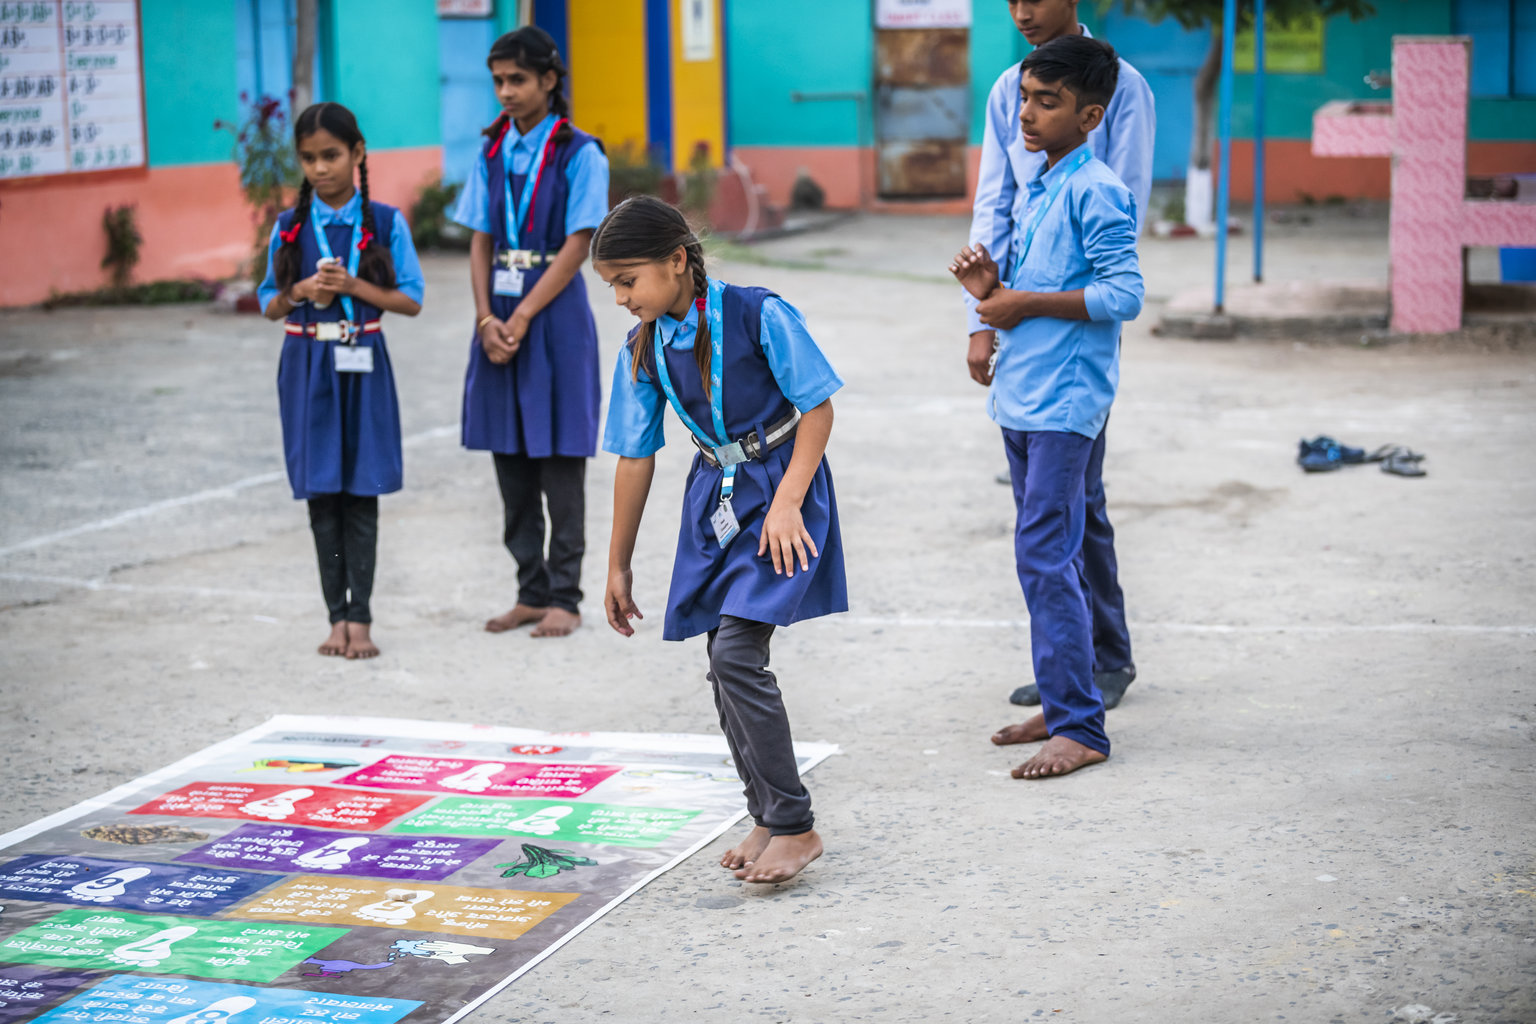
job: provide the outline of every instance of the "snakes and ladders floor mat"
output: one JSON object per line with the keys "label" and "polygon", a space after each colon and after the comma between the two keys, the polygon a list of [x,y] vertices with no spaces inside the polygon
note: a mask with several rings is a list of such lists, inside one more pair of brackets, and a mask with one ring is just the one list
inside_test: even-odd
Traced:
{"label": "snakes and ladders floor mat", "polygon": [[[0,1024],[24,1021],[144,1024],[431,1024],[457,1020],[650,881],[723,833],[745,815],[741,789],[722,737],[560,732],[385,719],[283,716],[92,800],[0,837]],[[796,744],[802,774],[837,750],[829,744]]]}

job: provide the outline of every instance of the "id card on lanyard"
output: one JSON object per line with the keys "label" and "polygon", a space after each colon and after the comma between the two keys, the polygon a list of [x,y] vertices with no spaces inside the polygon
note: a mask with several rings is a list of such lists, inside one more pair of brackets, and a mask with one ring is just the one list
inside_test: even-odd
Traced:
{"label": "id card on lanyard", "polygon": [[702,428],[685,409],[673,385],[664,351],[664,343],[660,329],[653,329],[656,366],[658,381],[672,408],[690,432],[713,451],[722,468],[722,479],[719,504],[710,520],[720,547],[725,548],[741,531],[730,501],[737,464],[745,460],[739,446],[731,442],[726,430],[723,413],[723,326],[722,303],[724,284],[709,277],[706,300],[698,318],[709,326],[711,348],[709,396],[713,435]]}
{"label": "id card on lanyard", "polygon": [[[351,333],[350,338],[336,344],[333,350],[334,368],[339,373],[370,373],[373,369],[373,353],[371,347],[361,347],[356,344],[356,333]],[[360,207],[352,231],[348,254],[347,267],[349,275],[355,277],[359,268],[361,250],[362,212]],[[311,217],[311,224],[321,259],[335,259],[330,248],[326,233],[319,223],[318,217]],[[355,315],[354,299],[349,295],[341,295],[340,299],[344,317],[353,332],[360,326]]]}
{"label": "id card on lanyard", "polygon": [[[505,227],[508,249],[515,250],[523,248],[521,234],[529,223],[533,205],[543,173],[550,160],[555,145],[553,136],[566,119],[546,119],[533,147],[533,153],[540,154],[539,163],[526,174],[521,196],[515,197],[512,184],[511,147],[502,155],[505,193]],[[498,267],[493,272],[492,288],[493,294],[509,297],[521,297],[524,291],[524,269],[517,267]]]}

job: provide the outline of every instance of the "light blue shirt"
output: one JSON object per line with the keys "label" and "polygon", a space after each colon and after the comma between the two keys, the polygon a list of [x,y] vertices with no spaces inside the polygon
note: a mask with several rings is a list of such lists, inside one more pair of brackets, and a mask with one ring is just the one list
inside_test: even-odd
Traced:
{"label": "light blue shirt", "polygon": [[[599,146],[590,144],[581,147],[568,163],[566,175],[569,187],[564,229],[566,235],[597,228],[608,211],[609,181],[609,162]],[[490,219],[488,172],[483,146],[454,209],[453,219],[472,230],[494,235]],[[500,150],[504,171],[509,182],[513,174],[524,175],[535,169],[543,154],[534,152],[545,125],[556,118],[553,113],[526,135],[518,133],[515,123],[509,126]]]}
{"label": "light blue shirt", "polygon": [[[409,226],[402,213],[397,208],[391,230],[390,252],[395,272],[397,289],[419,304],[424,298],[424,278]],[[317,197],[311,199],[309,220],[302,230],[309,231],[334,224],[351,225],[357,223],[361,213],[361,193],[355,194],[340,210],[333,210]],[[269,244],[266,276],[257,291],[259,306],[264,310],[279,291],[275,278],[274,258],[281,243],[278,226],[274,225]],[[337,252],[337,256],[346,260],[350,267],[350,255]]]}
{"label": "light blue shirt", "polygon": [[[763,300],[759,340],[772,374],[782,393],[802,414],[819,406],[843,386],[843,382],[811,337],[799,310],[775,296]],[[643,370],[638,380],[633,379],[629,345],[621,347],[614,375],[602,449],[624,457],[646,458],[664,446],[663,422],[667,399]],[[665,346],[677,351],[691,351],[697,331],[697,309],[692,307],[681,322],[665,314],[655,321]]]}
{"label": "light blue shirt", "polygon": [[[987,102],[984,134],[969,242],[984,244],[1006,276],[1014,258],[1010,245],[1024,198],[1021,184],[1034,178],[1046,160],[1046,153],[1026,150],[1019,121],[1021,104],[1021,68],[1017,63],[1004,71],[992,88]],[[1130,63],[1121,58],[1117,88],[1100,125],[1088,137],[1095,156],[1117,174],[1136,198],[1136,234],[1141,233],[1150,199],[1156,119],[1153,95],[1145,79]],[[968,315],[968,334],[988,329],[976,315],[977,300],[962,289]]]}
{"label": "light blue shirt", "polygon": [[1009,288],[1035,292],[1065,292],[1082,289],[1090,321],[1032,317],[999,334],[999,350],[988,402],[990,416],[1003,427],[1021,431],[1068,431],[1094,439],[1103,428],[1118,386],[1120,323],[1136,318],[1142,307],[1144,288],[1136,251],[1136,202],[1130,191],[1106,164],[1094,158],[1069,175],[1073,154],[1066,154],[1050,170],[1043,167],[1025,184],[1020,221],[1009,242],[1015,252],[1022,250],[1028,223],[1054,183],[1067,174],[1065,184],[1045,214],[1027,253],[1006,282]]}

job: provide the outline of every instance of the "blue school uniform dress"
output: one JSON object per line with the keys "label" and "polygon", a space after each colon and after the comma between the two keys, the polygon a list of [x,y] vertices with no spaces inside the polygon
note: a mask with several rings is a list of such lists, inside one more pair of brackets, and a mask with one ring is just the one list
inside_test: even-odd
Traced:
{"label": "blue school uniform dress", "polygon": [[[390,360],[379,321],[383,311],[355,297],[336,296],[325,309],[304,302],[289,313],[278,372],[278,388],[287,473],[296,500],[337,493],[370,496],[394,492],[402,487],[403,466],[398,403]],[[335,255],[356,275],[362,231],[362,195],[356,194],[337,211],[312,198],[308,220],[300,229],[300,280],[312,276],[322,255]],[[390,249],[399,291],[420,303],[424,294],[424,281],[407,222],[396,208],[380,202],[371,203],[377,242]],[[359,328],[349,341],[358,348],[372,349],[372,372],[338,372],[336,349],[349,345],[346,340],[319,340],[315,325],[334,325],[345,319]],[[257,291],[263,309],[279,291],[275,278],[274,257],[282,243],[279,234],[290,229],[295,209],[280,214],[269,243],[267,275]]]}
{"label": "blue school uniform dress", "polygon": [[[730,502],[742,531],[722,549],[710,521],[719,504],[725,471],[696,454],[685,484],[678,541],[664,627],[664,639],[681,640],[718,628],[722,614],[783,626],[802,620],[847,610],[846,578],[832,475],[823,457],[801,507],[804,523],[820,554],[791,577],[775,573],[771,555],[758,556],[763,520],[790,461],[795,443],[792,438],[762,457],[736,465]],[[806,413],[831,397],[843,383],[812,339],[799,312],[767,290],[724,285],[711,279],[710,292],[722,326],[722,411],[726,434],[736,441],[756,431],[761,438],[795,410]],[[633,379],[631,344],[621,350],[614,376],[603,446],[606,451],[633,459],[651,456],[664,445],[663,419],[668,400],[655,371],[655,344],[640,356],[641,373]],[[708,430],[713,415],[693,351],[700,310],[692,308],[681,322],[665,315],[655,321],[670,380],[680,401],[694,422]]]}
{"label": "blue school uniform dress", "polygon": [[1024,210],[1011,244],[1020,257],[1006,285],[1017,290],[1058,293],[1083,289],[1089,321],[1033,317],[999,333],[999,351],[988,399],[989,414],[1002,427],[1017,506],[1016,567],[1030,613],[1034,669],[1048,729],[1107,755],[1110,748],[1103,726],[1104,706],[1093,676],[1092,621],[1081,566],[1086,510],[1086,478],[1092,450],[1107,418],[1118,386],[1120,324],[1139,315],[1144,289],[1136,252],[1135,199],[1119,178],[1084,144],[1026,182]]}
{"label": "blue school uniform dress", "polygon": [[[532,321],[519,349],[507,364],[493,364],[483,350],[477,331],[472,333],[463,402],[462,443],[466,448],[538,458],[555,456],[592,457],[596,451],[600,397],[597,333],[583,278],[579,273]],[[554,257],[571,233],[598,227],[608,208],[608,163],[596,138],[573,127],[568,141],[551,143],[558,119],[552,114],[525,135],[510,120],[501,136],[485,143],[453,216],[468,228],[492,235],[496,250],[526,250]],[[490,311],[503,320],[512,316],[521,296],[493,294]],[[541,264],[522,269],[522,296],[532,289],[547,268]]]}

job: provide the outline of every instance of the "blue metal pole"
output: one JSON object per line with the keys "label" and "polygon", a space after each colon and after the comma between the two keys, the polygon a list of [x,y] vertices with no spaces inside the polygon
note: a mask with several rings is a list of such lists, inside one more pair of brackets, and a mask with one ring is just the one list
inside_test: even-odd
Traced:
{"label": "blue metal pole", "polygon": [[1222,59],[1219,100],[1219,148],[1220,172],[1218,182],[1216,221],[1216,264],[1214,312],[1218,315],[1224,313],[1224,300],[1230,191],[1231,122],[1234,64],[1234,42],[1237,26],[1237,0],[1224,0]]}
{"label": "blue metal pole", "polygon": [[1265,0],[1255,0],[1255,64],[1253,98],[1254,112],[1254,198],[1253,202],[1254,262],[1253,279],[1256,284],[1263,281],[1263,242],[1265,213]]}

